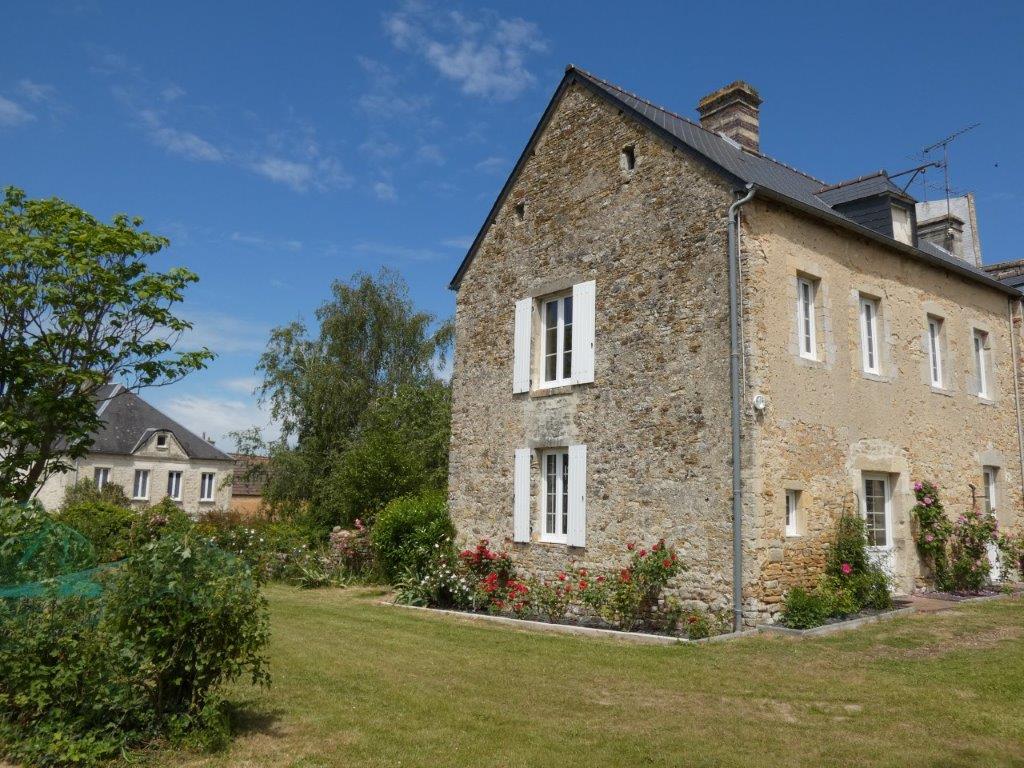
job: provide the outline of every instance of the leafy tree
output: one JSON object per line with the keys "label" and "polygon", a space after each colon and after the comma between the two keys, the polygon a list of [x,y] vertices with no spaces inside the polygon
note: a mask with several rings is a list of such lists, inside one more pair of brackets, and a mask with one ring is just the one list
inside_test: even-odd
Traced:
{"label": "leafy tree", "polygon": [[406,284],[398,274],[384,269],[378,275],[356,274],[349,282],[335,281],[331,298],[316,311],[318,326],[314,336],[301,320],[273,329],[268,347],[257,365],[264,378],[259,392],[282,427],[281,441],[266,446],[256,431],[234,436],[241,451],[269,454],[271,462],[253,471],[263,473],[265,499],[273,509],[301,509],[322,525],[352,521],[355,517],[376,512],[392,498],[418,490],[443,487],[446,478],[450,407],[448,387],[435,372],[445,362],[452,336],[450,323],[437,324],[433,315],[416,310],[409,298]]}
{"label": "leafy tree", "polygon": [[19,188],[7,187],[0,205],[0,446],[0,495],[25,500],[51,473],[67,471],[74,460],[85,455],[91,443],[89,435],[102,424],[97,412],[98,389],[109,381],[121,380],[130,390],[169,383],[205,366],[212,355],[208,350],[174,352],[175,342],[191,324],[175,316],[173,309],[197,275],[181,267],[162,273],[149,271],[144,257],[158,253],[170,243],[166,238],[141,230],[142,220],[118,214],[106,225],[74,205],[56,198],[29,200]]}

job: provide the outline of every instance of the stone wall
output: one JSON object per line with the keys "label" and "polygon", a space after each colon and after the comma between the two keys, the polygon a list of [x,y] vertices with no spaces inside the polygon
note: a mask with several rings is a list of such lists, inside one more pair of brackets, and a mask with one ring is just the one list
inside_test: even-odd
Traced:
{"label": "stone wall", "polygon": [[[465,276],[457,296],[450,488],[451,512],[463,542],[485,538],[512,551],[517,562],[540,574],[578,562],[589,567],[612,567],[625,562],[627,541],[652,542],[662,537],[677,547],[689,569],[676,586],[681,596],[717,607],[726,606],[731,588],[731,556],[726,213],[732,194],[718,176],[577,85],[567,92]],[[596,281],[595,382],[550,393],[512,394],[514,301],[591,279]],[[587,444],[587,548],[581,549],[546,543],[512,544],[514,449],[558,445]],[[531,476],[534,481],[533,530],[539,530],[539,462],[535,452]],[[635,147],[635,170],[627,171],[619,158],[624,146]],[[514,209],[524,204],[521,222]]]}
{"label": "stone wall", "polygon": [[[755,391],[766,395],[768,405],[763,415],[746,414],[746,435],[754,445],[755,456],[746,478],[749,517],[756,543],[746,576],[753,607],[761,613],[775,611],[785,589],[794,584],[813,584],[819,576],[834,517],[845,510],[857,512],[861,471],[878,471],[893,477],[895,568],[899,590],[908,591],[924,582],[911,532],[912,481],[929,479],[940,487],[947,510],[953,517],[972,503],[969,482],[981,487],[982,465],[999,466],[997,513],[1003,525],[1020,526],[1021,479],[1007,295],[899,255],[879,245],[756,198],[744,211],[744,277],[747,403]],[[821,279],[817,315],[822,362],[800,359],[796,339],[796,275],[800,271]],[[858,297],[861,292],[880,298],[879,331],[881,371],[878,376],[862,373]],[[939,391],[930,384],[926,342],[927,314],[945,317],[947,389]],[[979,399],[975,380],[972,329],[989,332],[991,397]],[[801,537],[784,537],[785,489],[800,489],[804,517]]]}

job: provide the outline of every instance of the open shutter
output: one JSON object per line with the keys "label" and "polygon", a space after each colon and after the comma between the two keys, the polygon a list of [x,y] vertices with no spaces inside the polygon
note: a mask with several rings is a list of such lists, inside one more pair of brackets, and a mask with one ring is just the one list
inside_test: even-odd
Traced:
{"label": "open shutter", "polygon": [[586,547],[586,478],[587,450],[585,445],[572,445],[568,447],[569,465],[568,520],[567,542],[569,546],[578,547]]}
{"label": "open shutter", "polygon": [[529,392],[530,387],[531,352],[530,351],[532,331],[532,299],[526,298],[516,302],[515,309],[513,385],[513,393]]}
{"label": "open shutter", "polygon": [[574,336],[573,351],[573,377],[576,382],[583,383],[593,382],[595,373],[595,355],[594,351],[595,335],[595,307],[596,287],[595,280],[573,285],[573,332]]}
{"label": "open shutter", "polygon": [[515,450],[514,489],[513,531],[513,542],[530,542],[530,475],[531,451],[527,447]]}

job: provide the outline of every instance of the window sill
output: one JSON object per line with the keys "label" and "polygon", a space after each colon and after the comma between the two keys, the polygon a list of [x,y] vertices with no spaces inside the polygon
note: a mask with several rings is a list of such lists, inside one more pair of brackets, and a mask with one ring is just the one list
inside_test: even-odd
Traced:
{"label": "window sill", "polygon": [[997,404],[995,400],[989,397],[982,396],[978,395],[980,396],[976,396],[979,404],[987,406],[996,406]]}
{"label": "window sill", "polygon": [[563,385],[553,386],[548,386],[541,388],[533,389],[528,393],[531,399],[541,398],[571,393],[578,384],[568,383]]}
{"label": "window sill", "polygon": [[790,542],[794,542],[799,541],[803,539],[803,535],[798,533],[794,534],[786,534],[784,537],[785,541]]}
{"label": "window sill", "polygon": [[949,389],[938,387],[934,385],[930,385],[930,389],[932,393],[948,397],[953,397],[953,392]]}
{"label": "window sill", "polygon": [[891,383],[891,379],[879,373],[860,370],[860,374],[863,379],[880,383]]}

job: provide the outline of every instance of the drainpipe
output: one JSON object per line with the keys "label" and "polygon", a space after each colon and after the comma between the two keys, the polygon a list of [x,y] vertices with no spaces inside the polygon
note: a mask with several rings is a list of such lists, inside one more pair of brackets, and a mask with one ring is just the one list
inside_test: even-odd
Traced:
{"label": "drainpipe", "polygon": [[1014,386],[1014,400],[1016,419],[1021,476],[1020,475],[1022,498],[1024,500],[1024,430],[1022,424],[1019,384],[1019,365],[1016,342],[1017,331],[1014,325],[1015,317],[1015,307],[1020,306],[1021,300],[1009,296],[1008,300],[1010,341],[1011,347],[1013,382]]}
{"label": "drainpipe", "polygon": [[730,330],[731,438],[732,468],[733,577],[733,597],[734,631],[738,632],[743,630],[742,607],[742,493],[740,439],[741,435],[741,401],[739,369],[742,347],[739,330],[739,307],[738,286],[740,265],[739,260],[739,241],[738,224],[740,207],[751,200],[755,193],[753,184],[747,184],[747,195],[733,202],[728,211],[728,255]]}

